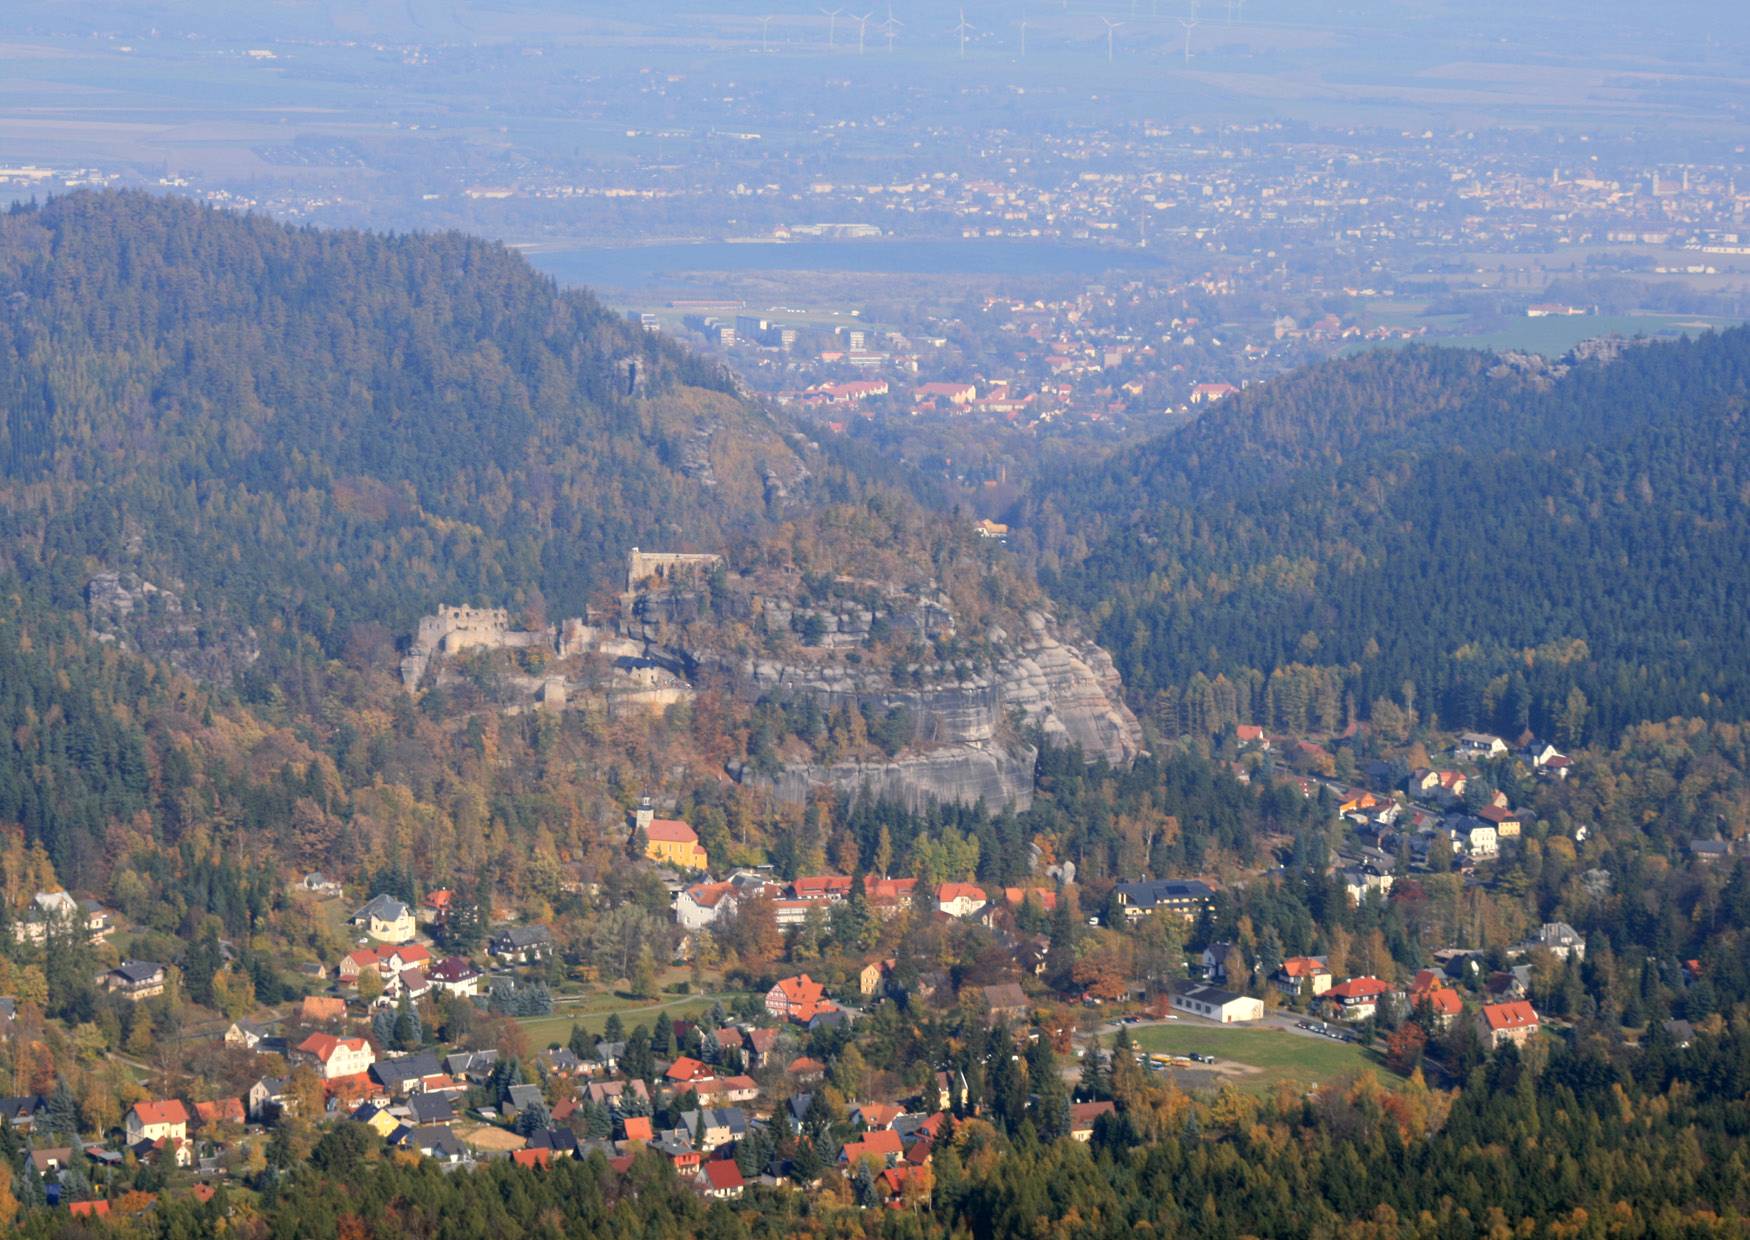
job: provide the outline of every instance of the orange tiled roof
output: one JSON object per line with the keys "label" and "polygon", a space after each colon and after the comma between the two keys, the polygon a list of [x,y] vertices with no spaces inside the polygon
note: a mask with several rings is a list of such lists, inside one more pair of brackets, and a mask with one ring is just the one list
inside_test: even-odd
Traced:
{"label": "orange tiled roof", "polygon": [[1482,1008],[1483,1016],[1491,1031],[1536,1028],[1539,1024],[1539,1016],[1529,1001],[1520,1000],[1486,1005]]}
{"label": "orange tiled roof", "polygon": [[162,1101],[143,1101],[135,1103],[133,1109],[143,1125],[187,1123],[189,1118],[188,1110],[180,1100],[171,1099]]}

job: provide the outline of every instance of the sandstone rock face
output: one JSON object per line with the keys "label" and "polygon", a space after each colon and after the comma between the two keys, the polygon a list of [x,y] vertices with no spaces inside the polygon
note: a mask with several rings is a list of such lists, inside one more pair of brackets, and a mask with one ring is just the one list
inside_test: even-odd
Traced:
{"label": "sandstone rock face", "polygon": [[1001,694],[995,679],[983,677],[917,687],[897,687],[885,678],[859,674],[841,663],[803,669],[770,660],[749,660],[739,668],[743,684],[756,696],[771,693],[792,697],[811,697],[825,710],[870,708],[881,712],[904,708],[913,718],[913,744],[985,745],[995,738],[1001,715]]}
{"label": "sandstone rock face", "polygon": [[1016,739],[1009,723],[1014,714],[1056,743],[1077,745],[1087,758],[1125,766],[1141,752],[1138,723],[1122,701],[1120,680],[1110,657],[1097,646],[1066,633],[1049,617],[1035,612],[1027,617],[1027,632],[1019,640],[999,631],[990,636],[1002,654],[991,671],[951,681],[911,685],[837,661],[800,667],[769,659],[749,659],[732,670],[745,693],[813,699],[825,710],[869,708],[880,713],[904,708],[914,725],[909,746],[891,762],[790,766],[772,782],[780,798],[800,802],[812,786],[826,785],[842,792],[889,796],[915,807],[931,800],[1023,809],[1030,801],[1035,750]]}
{"label": "sandstone rock face", "polygon": [[982,802],[993,811],[1007,806],[1022,811],[1030,805],[1037,750],[1019,741],[1006,744],[950,745],[904,754],[886,763],[843,762],[831,766],[793,765],[783,768],[775,779],[766,780],[749,772],[737,772],[739,779],[769,785],[778,799],[794,803],[805,802],[814,788],[825,786],[846,794],[896,800],[917,812],[933,802],[973,805]]}
{"label": "sandstone rock face", "polygon": [[1034,612],[1028,616],[1029,632],[1012,658],[1002,666],[999,676],[1001,702],[1005,709],[1019,709],[1031,725],[1040,727],[1048,739],[1078,745],[1090,761],[1103,758],[1114,765],[1126,765],[1142,752],[1140,730],[1133,714],[1123,702],[1121,681],[1110,656],[1095,644],[1060,635],[1048,617]]}

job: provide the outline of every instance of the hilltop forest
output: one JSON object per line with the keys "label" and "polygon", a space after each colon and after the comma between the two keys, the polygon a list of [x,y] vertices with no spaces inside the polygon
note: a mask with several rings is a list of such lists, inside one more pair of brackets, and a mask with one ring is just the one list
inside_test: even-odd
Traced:
{"label": "hilltop forest", "polygon": [[1554,367],[1507,365],[1483,353],[1422,348],[1372,352],[1319,365],[1222,401],[1189,426],[1112,457],[1098,470],[1064,472],[1028,496],[1012,520],[1043,585],[1096,616],[1098,637],[1117,661],[1135,702],[1166,732],[1207,735],[1239,721],[1295,733],[1338,730],[1384,707],[1517,736],[1527,728],[1570,745],[1612,740],[1629,724],[1681,715],[1737,721],[1750,709],[1750,653],[1743,641],[1742,596],[1750,563],[1749,328],[1688,341],[1631,347],[1614,356]]}

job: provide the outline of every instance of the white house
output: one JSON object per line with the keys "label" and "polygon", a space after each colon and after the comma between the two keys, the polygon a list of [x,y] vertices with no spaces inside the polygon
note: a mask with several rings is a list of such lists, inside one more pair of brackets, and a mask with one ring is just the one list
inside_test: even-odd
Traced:
{"label": "white house", "polygon": [[674,906],[676,922],[683,930],[694,931],[709,927],[725,916],[733,914],[738,904],[734,885],[728,881],[698,883],[682,889],[675,899]]}
{"label": "white house", "polygon": [[125,1119],[128,1144],[133,1145],[141,1141],[186,1140],[189,1115],[181,1100],[172,1099],[165,1101],[140,1101],[130,1108]]}
{"label": "white house", "polygon": [[1471,732],[1465,732],[1460,735],[1457,751],[1463,755],[1480,759],[1492,759],[1504,756],[1509,752],[1509,748],[1503,739],[1496,735]]}
{"label": "white house", "polygon": [[324,1033],[313,1033],[295,1048],[300,1057],[313,1064],[326,1081],[367,1072],[375,1061],[374,1051],[367,1039],[356,1037],[338,1037]]}
{"label": "white house", "polygon": [[1499,851],[1497,828],[1484,822],[1478,821],[1470,825],[1466,839],[1466,847],[1471,856],[1481,858],[1491,858],[1497,856]]}
{"label": "white house", "polygon": [[391,895],[379,894],[357,911],[350,920],[354,926],[364,929],[369,936],[380,941],[398,944],[412,942],[416,933],[416,919],[413,911],[406,903]]}
{"label": "white house", "polygon": [[1200,983],[1180,982],[1174,985],[1171,997],[1171,1004],[1175,1010],[1225,1024],[1262,1020],[1265,1006],[1259,999]]}
{"label": "white house", "polygon": [[987,892],[974,884],[959,882],[945,882],[937,889],[937,907],[940,912],[955,918],[965,918],[973,915],[983,909],[988,901]]}

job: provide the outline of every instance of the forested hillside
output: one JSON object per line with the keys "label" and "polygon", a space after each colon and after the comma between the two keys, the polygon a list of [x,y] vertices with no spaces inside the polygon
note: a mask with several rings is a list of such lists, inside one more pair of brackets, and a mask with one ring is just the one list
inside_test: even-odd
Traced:
{"label": "forested hillside", "polygon": [[[359,842],[358,819],[339,794],[386,779],[423,795],[463,796],[441,737],[479,695],[434,695],[422,720],[396,680],[397,642],[439,604],[509,607],[515,623],[540,626],[619,597],[630,547],[725,552],[738,566],[779,567],[824,597],[837,572],[945,593],[968,640],[998,611],[1011,631],[1034,593],[965,528],[941,522],[911,501],[821,462],[802,438],[737,394],[730,377],[576,292],[562,292],[504,247],[461,235],[393,236],[305,229],[150,195],[78,193],[0,215],[0,717],[12,743],[0,748],[0,823],[14,822],[60,866],[95,883],[128,848],[173,842],[195,821],[245,826],[259,847],[343,870],[334,841]],[[555,780],[541,809],[503,812],[561,838],[568,857],[596,845],[600,770],[624,760],[629,784],[644,787],[654,773],[624,738],[603,757],[603,736],[577,711],[566,741],[600,759]],[[712,723],[662,767],[711,774],[746,753],[743,707],[714,701]],[[832,716],[841,753],[866,748],[859,727]],[[325,824],[290,838],[299,803]],[[766,633],[764,651],[802,639]]]}
{"label": "forested hillside", "polygon": [[1205,732],[1239,719],[1294,731],[1340,728],[1381,702],[1436,712],[1445,723],[1555,735],[1567,743],[1614,737],[1628,723],[1682,713],[1736,719],[1750,709],[1750,657],[1742,641],[1741,603],[1750,556],[1750,463],[1746,457],[1745,400],[1750,391],[1750,329],[1628,350],[1617,359],[1528,374],[1475,353],[1429,350],[1372,353],[1321,366],[1220,403],[1195,424],[1111,461],[1092,475],[1059,479],[1029,496],[1014,521],[1047,586],[1089,610],[1132,691],[1168,731]]}
{"label": "forested hillside", "polygon": [[732,396],[726,377],[614,315],[586,294],[560,292],[502,246],[463,236],[392,236],[300,229],[147,195],[75,194],[0,218],[0,384],[8,412],[0,433],[0,530],[13,554],[55,575],[57,604],[75,608],[93,566],[175,574],[210,609],[222,600],[249,624],[288,623],[337,652],[355,623],[405,625],[438,600],[523,604],[542,597],[573,607],[621,579],[627,545],[721,544],[732,531],[756,534],[768,515],[768,481],[793,482],[800,464],[774,427]]}

